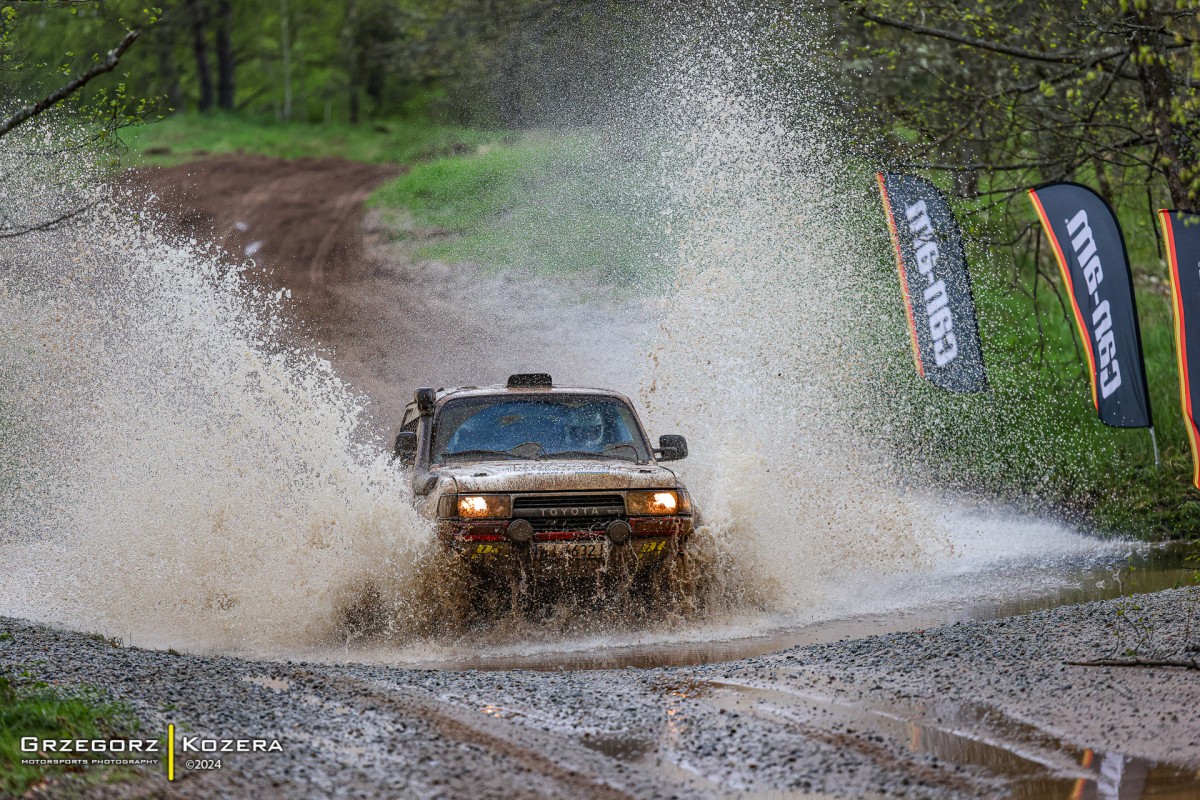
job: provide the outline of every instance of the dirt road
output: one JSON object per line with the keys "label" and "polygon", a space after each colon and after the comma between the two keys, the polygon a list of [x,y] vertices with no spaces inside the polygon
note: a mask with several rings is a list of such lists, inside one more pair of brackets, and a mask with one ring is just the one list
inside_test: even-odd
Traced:
{"label": "dirt road", "polygon": [[363,213],[363,202],[374,187],[399,171],[395,166],[366,164],[331,158],[288,161],[249,155],[220,156],[172,167],[153,167],[134,170],[129,174],[131,183],[158,198],[157,212],[186,235],[216,242],[235,257],[248,256],[264,264],[279,284],[301,291],[345,280],[361,262],[359,226]]}
{"label": "dirt road", "polygon": [[173,226],[190,236],[214,235],[230,254],[251,256],[268,271],[267,281],[296,291],[305,336],[327,353],[343,379],[370,399],[373,418],[382,433],[390,432],[415,387],[500,383],[511,373],[550,371],[559,382],[613,387],[632,395],[645,353],[642,343],[654,334],[654,300],[630,295],[580,275],[530,276],[489,270],[485,265],[415,259],[421,235],[397,239],[376,213],[363,215],[362,201],[396,169],[330,159],[287,161],[237,154],[180,166],[135,171],[131,178],[159,197],[158,212]]}

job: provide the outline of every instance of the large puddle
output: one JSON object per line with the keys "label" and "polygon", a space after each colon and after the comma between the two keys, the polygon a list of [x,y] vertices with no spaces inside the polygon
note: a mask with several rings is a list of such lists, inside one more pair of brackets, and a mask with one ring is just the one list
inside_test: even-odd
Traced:
{"label": "large puddle", "polygon": [[[542,671],[665,667],[720,662],[768,654],[792,647],[945,625],[963,621],[1002,618],[1057,607],[1167,589],[1192,583],[1197,566],[1187,560],[1194,547],[1186,545],[1141,546],[1133,551],[1108,544],[1102,552],[1060,558],[1051,563],[1019,560],[994,569],[947,580],[940,590],[929,594],[955,599],[926,602],[907,609],[769,626],[760,622],[755,635],[738,635],[736,627],[711,629],[711,638],[645,635],[652,641],[604,640],[570,643],[541,650],[515,647],[480,650],[459,647],[443,656],[422,658],[411,651],[378,645],[344,648],[315,654],[322,659],[396,663],[415,668],[499,670],[524,669]],[[914,584],[924,584],[922,578],[914,577]]]}
{"label": "large puddle", "polygon": [[[978,768],[1003,780],[1012,800],[1068,799],[1073,800],[1146,800],[1150,798],[1195,798],[1200,790],[1200,770],[1159,763],[1113,751],[1104,752],[1074,746],[1037,727],[1015,719],[986,705],[923,702],[911,707],[857,706],[799,693],[726,682],[708,682],[692,687],[714,705],[731,713],[786,720],[817,737],[836,737],[839,732],[865,734],[868,740],[896,742],[916,754],[930,757],[929,769],[936,774],[942,764]],[[764,797],[788,797],[787,793],[766,793]]]}

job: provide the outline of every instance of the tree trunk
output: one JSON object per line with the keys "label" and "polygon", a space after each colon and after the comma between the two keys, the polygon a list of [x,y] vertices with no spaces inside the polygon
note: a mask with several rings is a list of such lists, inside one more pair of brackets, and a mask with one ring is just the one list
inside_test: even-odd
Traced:
{"label": "tree trunk", "polygon": [[1131,42],[1144,104],[1152,122],[1155,141],[1159,151],[1173,207],[1180,210],[1193,210],[1193,203],[1181,173],[1187,169],[1191,147],[1172,118],[1174,91],[1171,74],[1167,64],[1167,56],[1157,29],[1161,22],[1158,10],[1150,8],[1145,8],[1129,16],[1136,27]]}
{"label": "tree trunk", "polygon": [[287,0],[280,0],[281,51],[283,74],[283,98],[282,119],[290,122],[292,111],[292,78],[291,49],[288,4]]}
{"label": "tree trunk", "polygon": [[180,76],[174,53],[175,38],[177,29],[168,23],[160,22],[153,33],[155,37],[157,60],[158,77],[162,81],[169,109],[177,109],[183,106],[184,100],[180,83]]}
{"label": "tree trunk", "polygon": [[360,113],[358,92],[362,69],[361,69],[363,57],[358,48],[357,23],[357,5],[356,0],[346,0],[345,7],[345,14],[342,35],[343,56],[346,60],[346,64],[348,91],[348,106],[349,122],[356,125],[359,121]]}
{"label": "tree trunk", "polygon": [[214,99],[213,84],[208,61],[207,28],[206,13],[203,0],[189,0],[192,13],[193,46],[196,63],[199,92],[199,110],[205,112],[212,108]]}
{"label": "tree trunk", "polygon": [[230,0],[218,0],[217,11],[216,44],[218,81],[217,79],[218,105],[222,109],[233,110],[235,105],[234,60],[231,41],[232,35],[232,4]]}

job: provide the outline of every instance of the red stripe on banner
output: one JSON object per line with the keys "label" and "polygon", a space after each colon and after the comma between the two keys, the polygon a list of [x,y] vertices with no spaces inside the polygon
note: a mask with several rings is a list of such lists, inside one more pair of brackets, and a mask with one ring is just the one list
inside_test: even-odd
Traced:
{"label": "red stripe on banner", "polygon": [[1180,393],[1181,405],[1193,461],[1193,485],[1200,489],[1200,431],[1197,427],[1194,410],[1192,406],[1188,365],[1186,326],[1182,302],[1182,289],[1180,285],[1178,259],[1173,228],[1173,223],[1168,210],[1160,210],[1159,214],[1167,246],[1170,282],[1172,294],[1172,306],[1174,314],[1174,329],[1177,359],[1180,378]]}
{"label": "red stripe on banner", "polygon": [[905,311],[914,361],[918,373],[924,378],[925,372],[921,358],[912,306],[908,288],[906,271],[903,260],[897,225],[887,192],[883,173],[877,173],[877,181],[880,189],[891,238],[896,258]]}
{"label": "red stripe on banner", "polygon": [[1050,241],[1062,276],[1067,286],[1079,334],[1084,343],[1089,370],[1088,375],[1094,406],[1099,412],[1096,378],[1095,358],[1093,353],[1091,337],[1076,299],[1069,268],[1061,247],[1054,233],[1053,228],[1035,190],[1029,189],[1028,193]]}

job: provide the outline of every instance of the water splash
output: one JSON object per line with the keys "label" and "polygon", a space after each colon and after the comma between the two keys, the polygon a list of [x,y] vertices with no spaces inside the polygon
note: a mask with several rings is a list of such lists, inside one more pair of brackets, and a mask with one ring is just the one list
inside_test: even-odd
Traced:
{"label": "water splash", "polygon": [[[923,505],[902,491],[888,442],[871,429],[865,411],[885,390],[879,380],[877,343],[889,339],[891,318],[879,313],[880,261],[875,210],[854,187],[865,177],[830,133],[820,81],[793,80],[809,90],[789,93],[745,65],[761,64],[761,39],[745,25],[734,24],[717,35],[709,25],[702,43],[684,47],[665,65],[649,128],[660,149],[664,218],[674,242],[676,284],[641,392],[657,428],[690,432],[696,457],[683,467],[717,543],[748,574],[771,581],[776,602],[795,609],[811,603],[845,572],[909,570],[924,567],[949,550],[950,540]],[[805,74],[804,37],[786,63]],[[703,56],[712,69],[683,69]]]}
{"label": "water splash", "polygon": [[339,380],[329,362],[292,344],[278,314],[283,296],[266,294],[249,283],[241,266],[202,242],[177,242],[129,211],[133,207],[72,157],[26,155],[24,143],[5,138],[2,158],[11,207],[31,217],[50,174],[84,211],[67,227],[0,241],[4,291],[0,295],[0,357],[4,358],[0,403],[6,423],[4,505],[0,538],[6,569],[0,588],[0,611],[105,632],[144,643],[231,647],[268,647],[337,635],[339,610],[366,581],[403,581],[429,537],[408,502],[406,489],[378,446],[361,431],[362,402]]}
{"label": "water splash", "polygon": [[770,614],[813,619],[946,601],[948,595],[932,584],[959,574],[994,569],[1018,554],[1038,558],[1106,549],[1057,525],[988,507],[972,513],[967,502],[937,490],[910,449],[913,427],[894,422],[912,406],[894,401],[915,378],[895,368],[910,364],[892,262],[868,164],[840,130],[835,109],[844,104],[819,72],[819,39],[804,16],[775,12],[745,15],[721,3],[700,18],[688,18],[651,82],[655,91],[621,124],[655,166],[664,234],[673,244],[668,259],[675,281],[641,385],[653,429],[688,433],[693,455],[681,468],[702,506],[720,570],[710,589],[723,595],[727,609],[744,603],[747,588]]}

